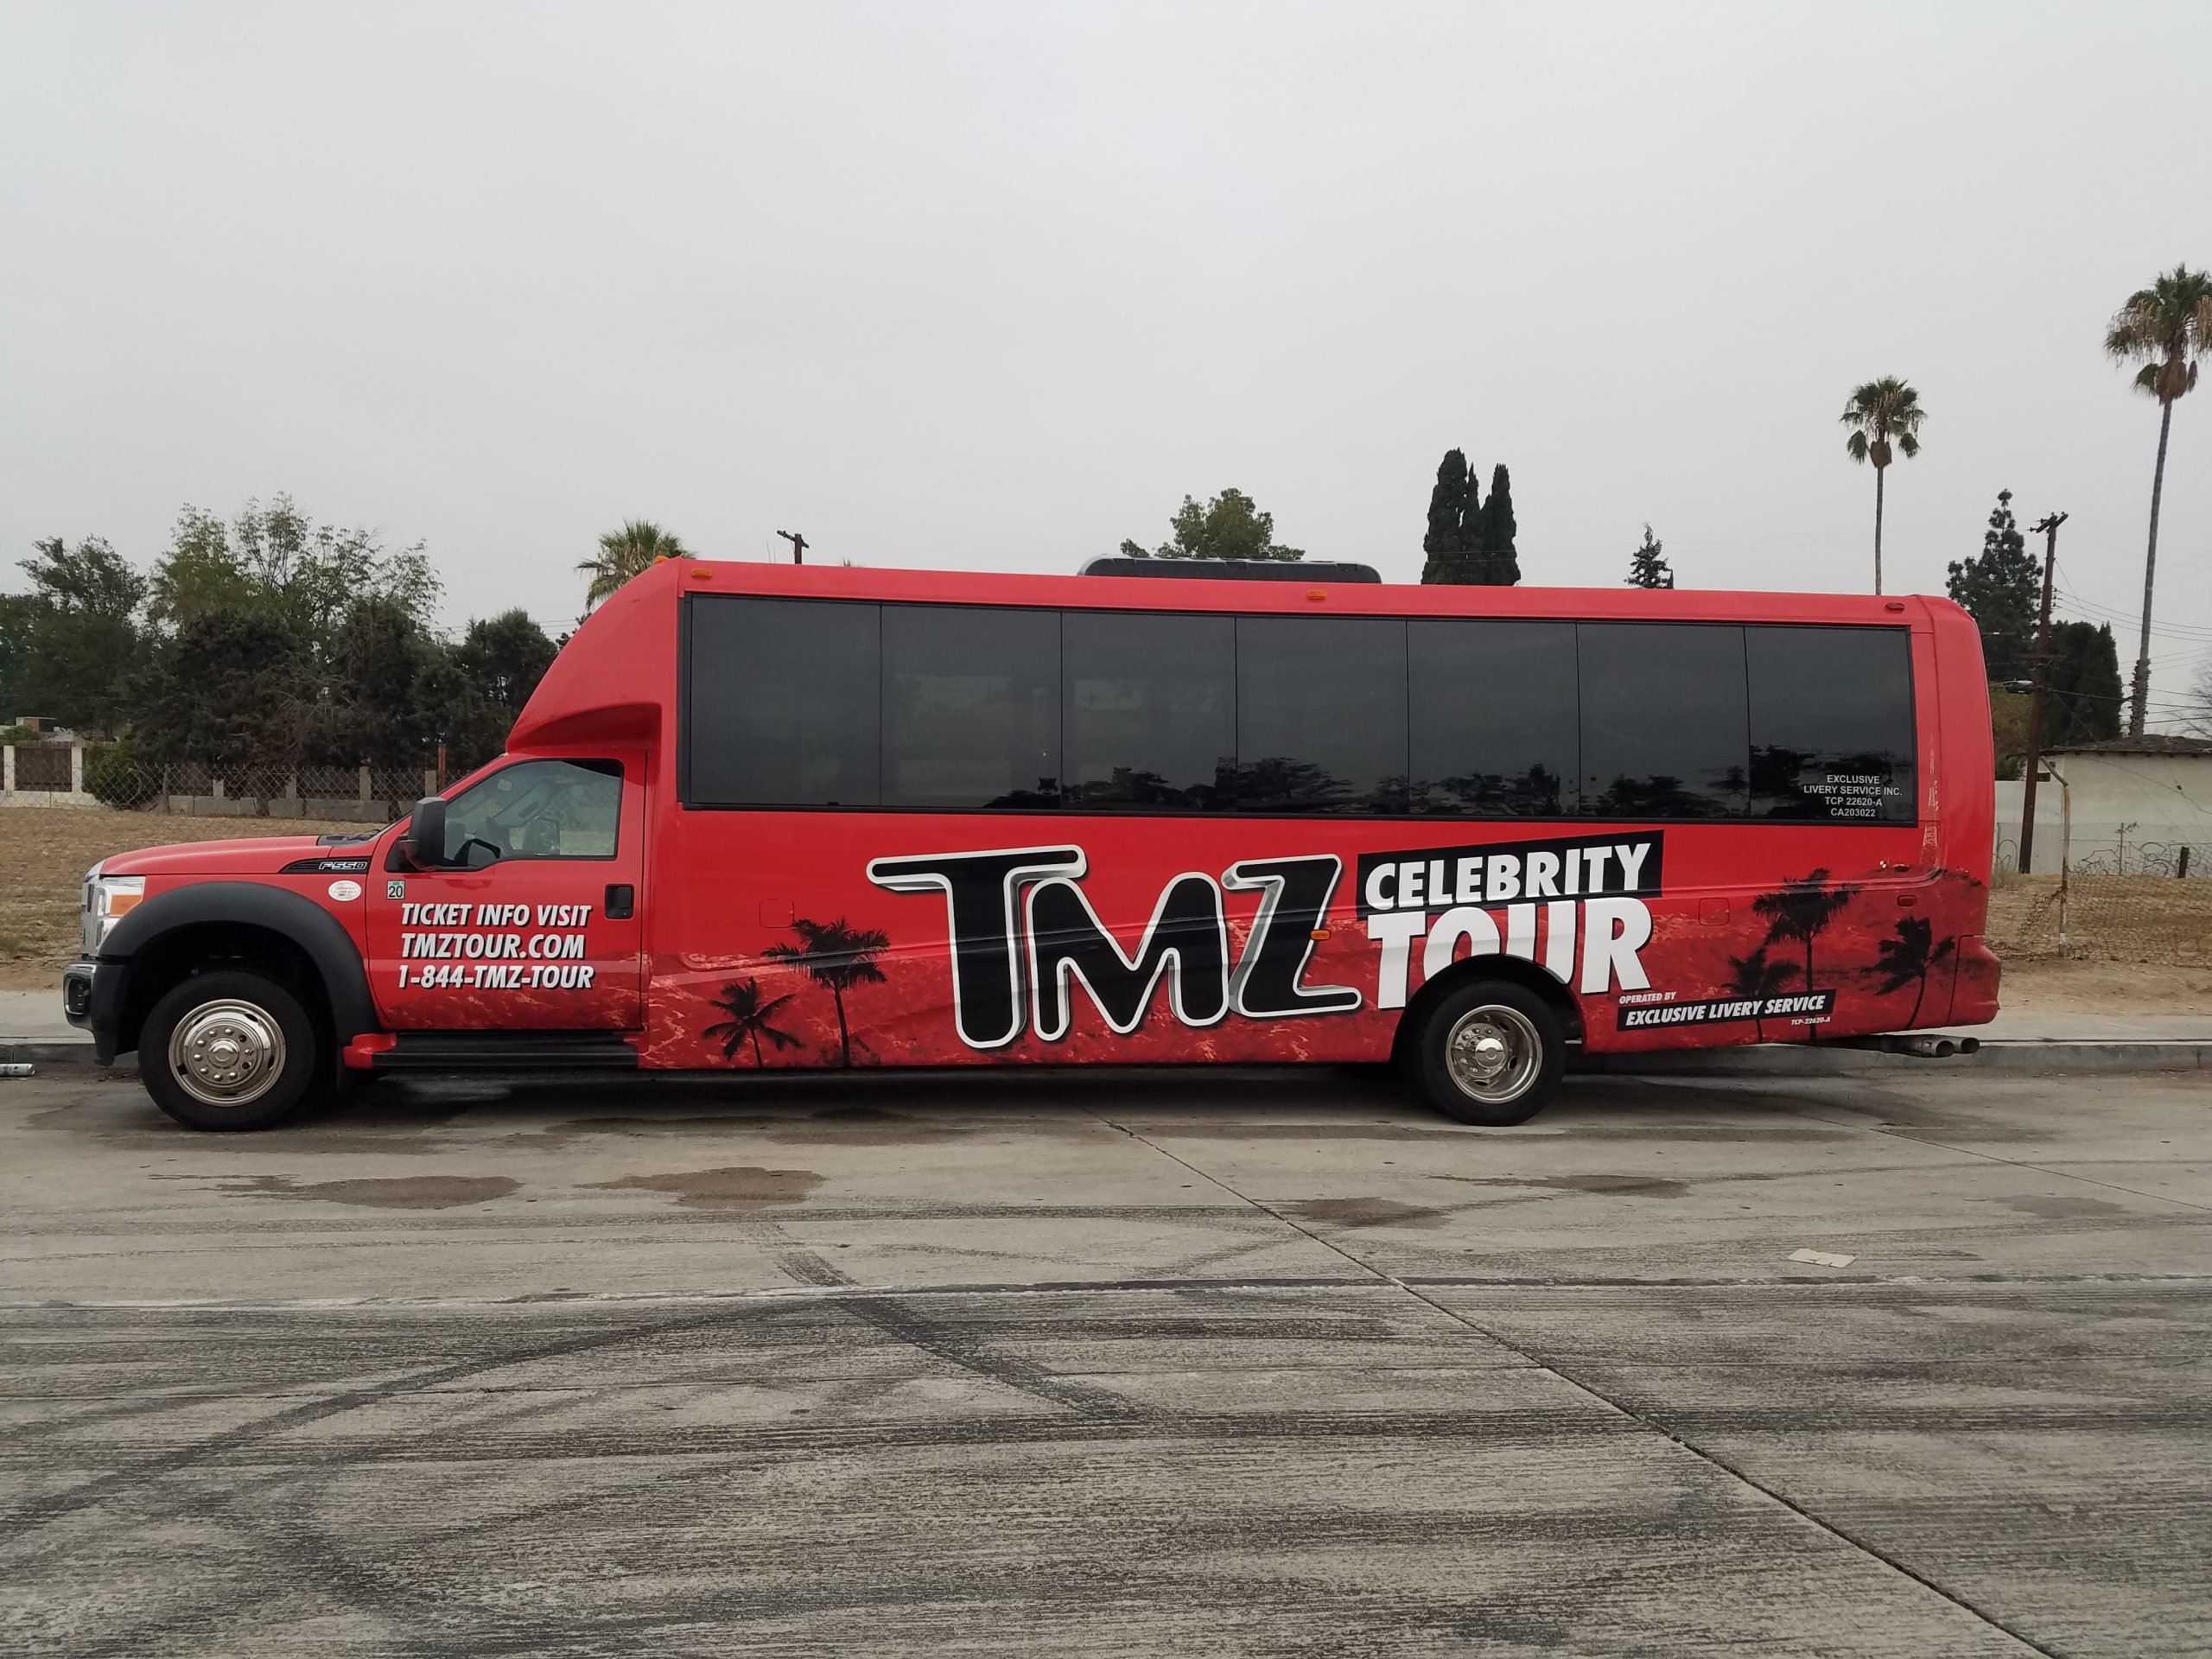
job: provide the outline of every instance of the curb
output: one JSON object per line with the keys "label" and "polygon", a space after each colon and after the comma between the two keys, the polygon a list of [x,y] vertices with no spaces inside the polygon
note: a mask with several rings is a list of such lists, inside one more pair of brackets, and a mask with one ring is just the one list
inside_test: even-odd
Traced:
{"label": "curb", "polygon": [[[1858,1048],[1772,1045],[1710,1050],[1578,1056],[1569,1063],[1571,1074],[1807,1077],[1915,1072],[1929,1069],[2022,1073],[2177,1072],[2212,1070],[2212,1039],[1984,1039],[1978,1053],[1935,1060]],[[136,1071],[136,1056],[121,1057],[111,1067],[99,1068],[89,1038],[0,1039],[0,1064],[28,1063],[54,1070]]]}
{"label": "curb", "polygon": [[1832,1076],[1909,1073],[1922,1070],[2002,1071],[2011,1073],[2077,1073],[2196,1071],[2212,1069],[2212,1042],[2195,1039],[1983,1039],[1978,1052],[1936,1060],[1868,1049],[1780,1045],[1690,1052],[1588,1055],[1569,1069],[1590,1073],[1693,1076]]}

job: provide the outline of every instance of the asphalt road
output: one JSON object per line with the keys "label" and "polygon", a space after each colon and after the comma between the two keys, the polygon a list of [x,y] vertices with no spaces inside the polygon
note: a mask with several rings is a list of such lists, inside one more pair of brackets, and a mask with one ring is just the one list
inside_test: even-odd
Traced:
{"label": "asphalt road", "polygon": [[1586,1080],[1522,1130],[1469,1133],[1420,1115],[1381,1084],[1332,1074],[970,1075],[478,1088],[381,1085],[342,1113],[257,1138],[192,1136],[157,1116],[130,1082],[79,1076],[0,1087],[0,1651],[40,1655],[1408,1654],[2181,1655],[2212,1650],[2212,1095],[2200,1077],[1991,1077],[1932,1067],[1871,1081]]}

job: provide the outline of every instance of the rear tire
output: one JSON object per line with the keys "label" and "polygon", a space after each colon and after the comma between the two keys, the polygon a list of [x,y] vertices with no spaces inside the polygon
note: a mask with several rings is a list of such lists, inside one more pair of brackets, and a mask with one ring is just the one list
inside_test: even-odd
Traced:
{"label": "rear tire", "polygon": [[285,1118],[316,1093],[329,1075],[330,1056],[315,1022],[295,994],[274,980],[251,971],[225,970],[191,976],[157,1001],[141,1029],[138,1046],[142,1081],[156,1105],[175,1121],[199,1130],[238,1131],[264,1128]]}
{"label": "rear tire", "polygon": [[1538,994],[1510,982],[1475,982],[1450,992],[1431,1010],[1414,1035],[1405,1058],[1409,1078],[1427,1104],[1454,1121],[1482,1127],[1506,1127],[1524,1122],[1536,1114],[1556,1093],[1564,1074],[1564,1031],[1556,1013]]}

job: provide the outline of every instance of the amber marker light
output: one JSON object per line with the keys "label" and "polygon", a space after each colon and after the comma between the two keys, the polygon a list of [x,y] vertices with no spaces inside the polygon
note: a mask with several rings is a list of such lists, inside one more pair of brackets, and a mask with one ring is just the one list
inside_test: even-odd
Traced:
{"label": "amber marker light", "polygon": [[1307,590],[1306,598],[1311,601],[1325,601],[1326,597],[1325,590],[1317,588]]}
{"label": "amber marker light", "polygon": [[1309,938],[1315,942],[1326,942],[1332,936],[1332,931],[1325,927],[1312,929]]}

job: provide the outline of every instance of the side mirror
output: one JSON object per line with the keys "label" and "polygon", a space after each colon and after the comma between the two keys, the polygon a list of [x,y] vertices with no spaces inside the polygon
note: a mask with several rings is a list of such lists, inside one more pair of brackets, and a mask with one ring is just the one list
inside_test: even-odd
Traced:
{"label": "side mirror", "polygon": [[447,804],[442,798],[431,797],[419,800],[413,812],[406,842],[406,853],[410,862],[421,868],[440,868],[446,861],[447,832]]}

